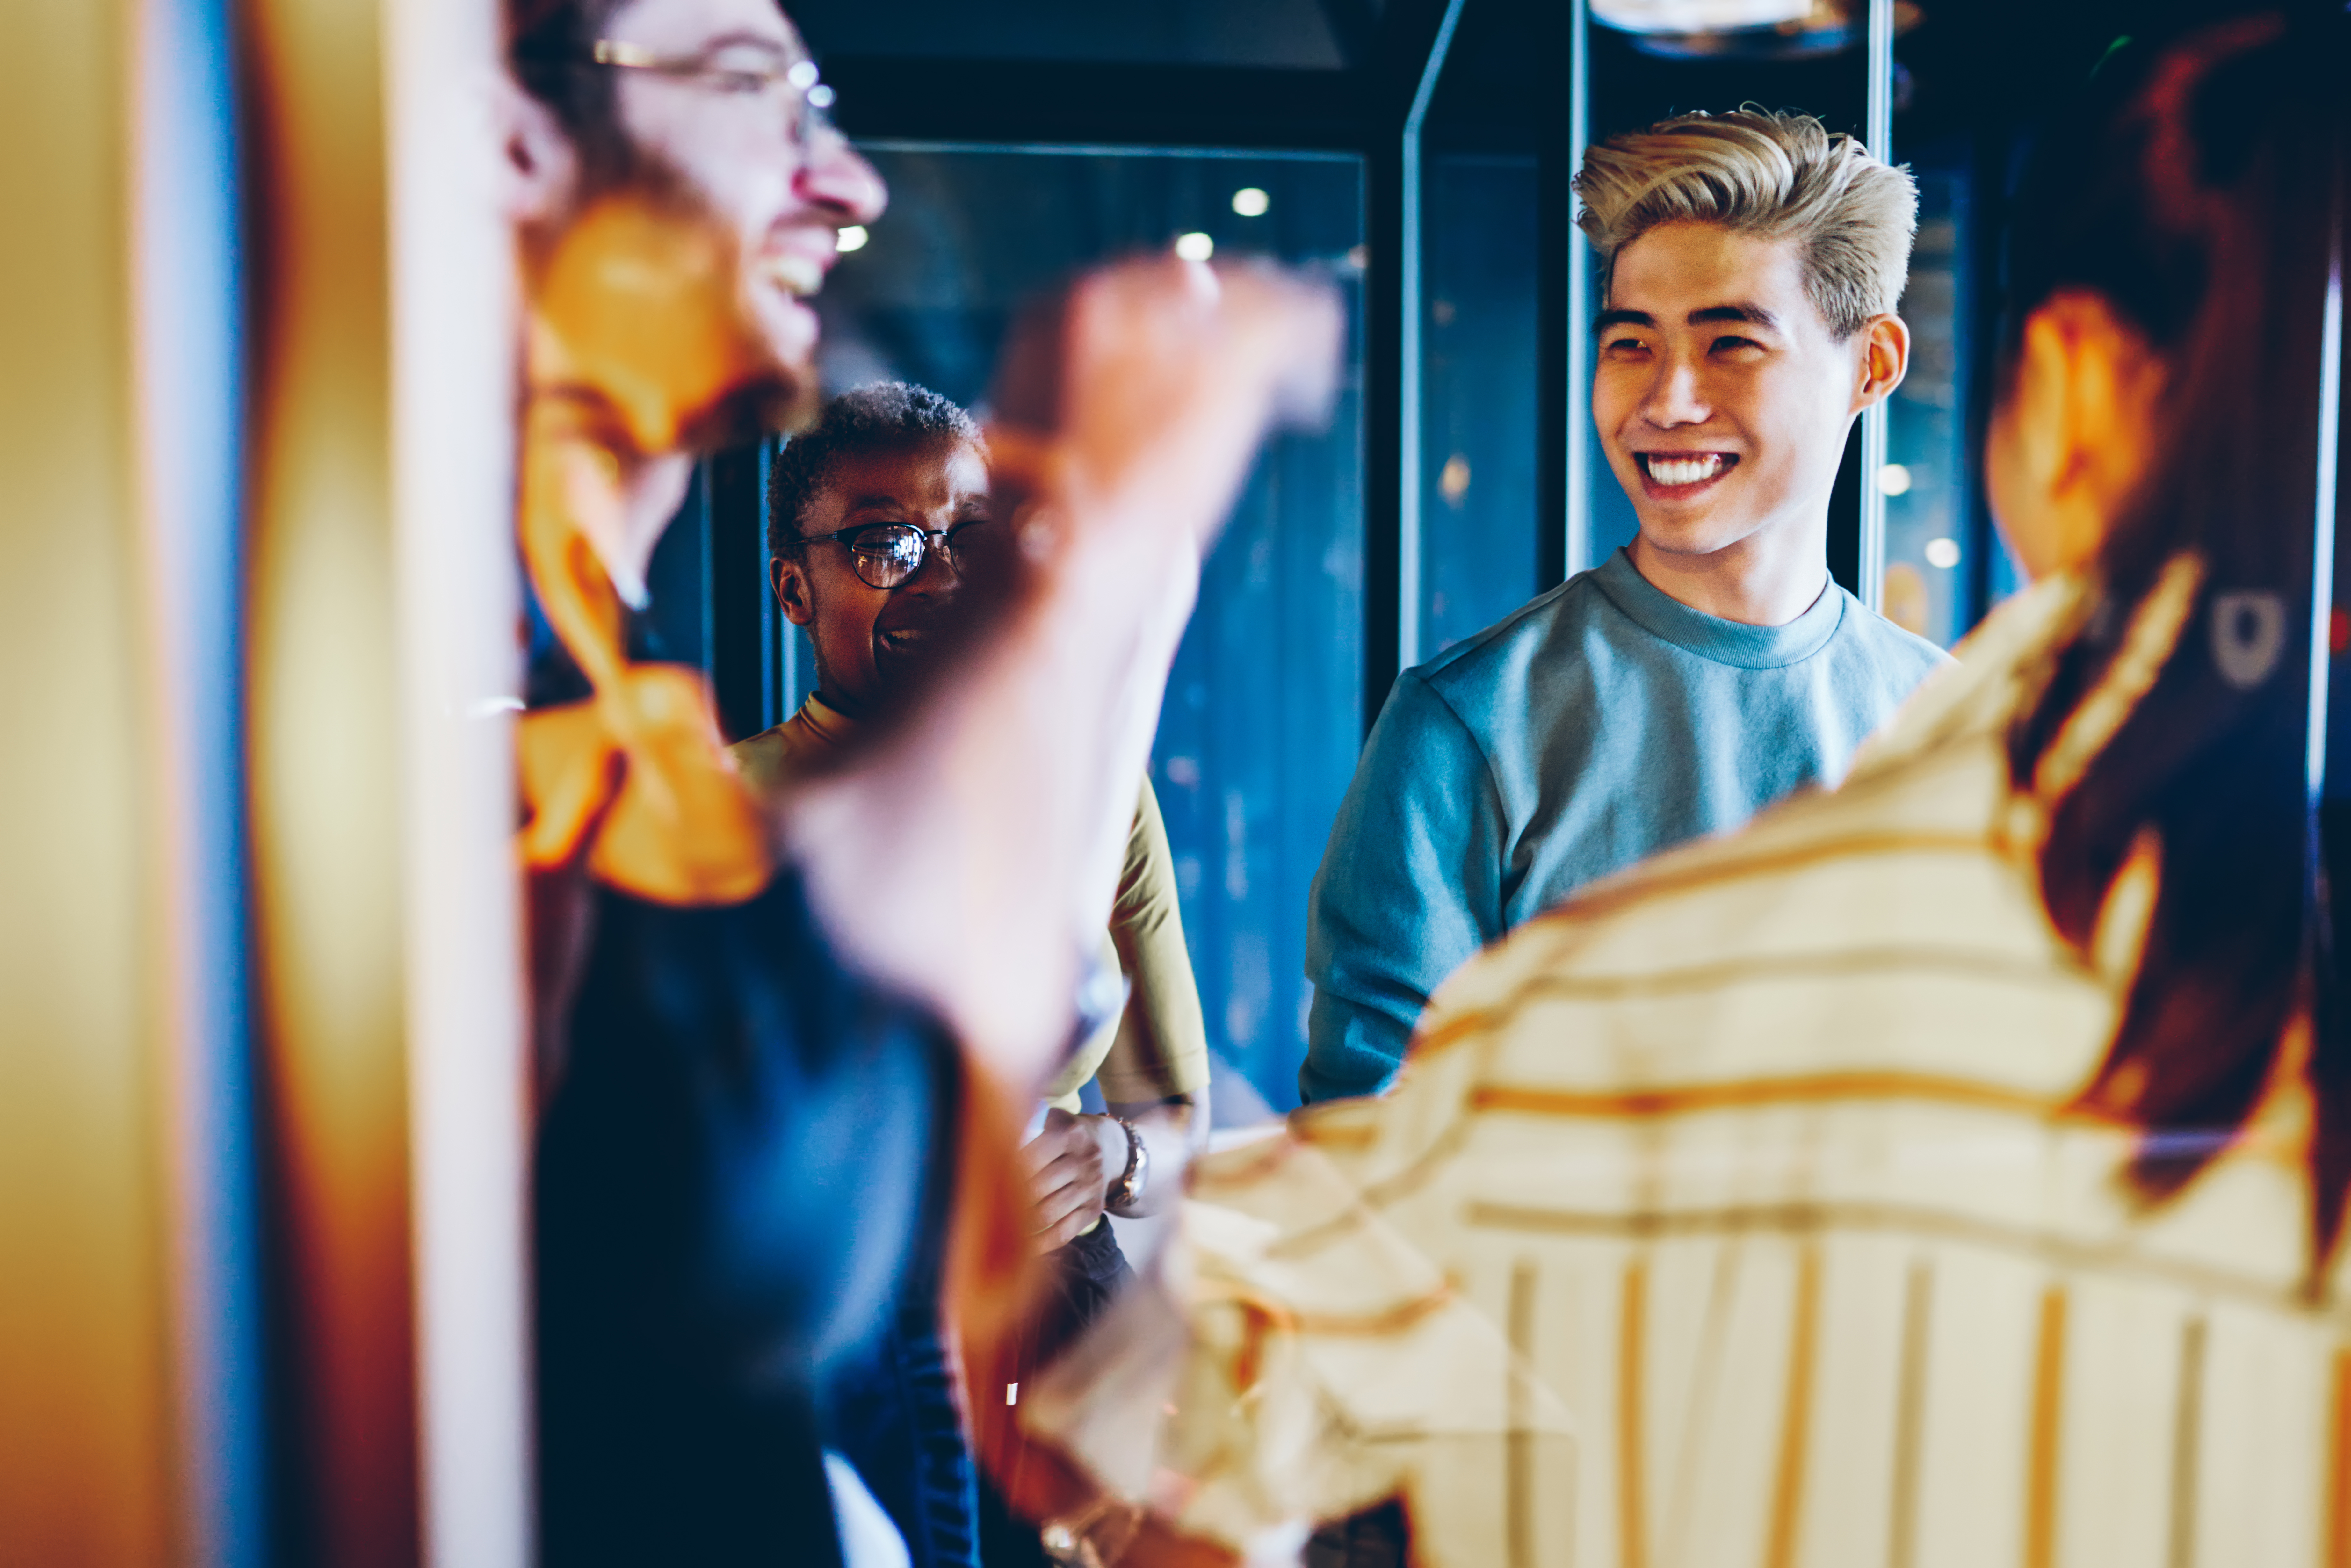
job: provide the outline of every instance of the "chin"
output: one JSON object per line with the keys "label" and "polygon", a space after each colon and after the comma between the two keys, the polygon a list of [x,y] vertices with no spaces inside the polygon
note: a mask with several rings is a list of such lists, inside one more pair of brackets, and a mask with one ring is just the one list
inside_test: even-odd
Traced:
{"label": "chin", "polygon": [[767,418],[769,428],[780,434],[797,434],[811,423],[821,404],[821,386],[817,359],[820,330],[813,311],[797,299],[780,304],[763,300],[757,311],[757,329],[773,371],[773,384]]}
{"label": "chin", "polygon": [[1677,518],[1656,520],[1640,518],[1641,538],[1650,548],[1672,555],[1699,557],[1714,554],[1743,540],[1754,531],[1751,525],[1729,520]]}

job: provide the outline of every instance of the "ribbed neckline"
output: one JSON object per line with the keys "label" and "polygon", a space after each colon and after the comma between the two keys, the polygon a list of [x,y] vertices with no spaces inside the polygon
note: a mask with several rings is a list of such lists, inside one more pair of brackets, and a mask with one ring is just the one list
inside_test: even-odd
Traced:
{"label": "ribbed neckline", "polygon": [[860,726],[858,721],[824,702],[813,691],[804,700],[802,706],[783,728],[798,725],[805,737],[828,755],[852,738]]}
{"label": "ribbed neckline", "polygon": [[1842,625],[1847,596],[1831,580],[1813,604],[1796,619],[1781,626],[1758,626],[1717,618],[1686,605],[1649,582],[1634,565],[1622,547],[1609,559],[1588,573],[1594,586],[1625,615],[1658,638],[1711,662],[1749,669],[1774,669],[1796,664],[1818,653]]}

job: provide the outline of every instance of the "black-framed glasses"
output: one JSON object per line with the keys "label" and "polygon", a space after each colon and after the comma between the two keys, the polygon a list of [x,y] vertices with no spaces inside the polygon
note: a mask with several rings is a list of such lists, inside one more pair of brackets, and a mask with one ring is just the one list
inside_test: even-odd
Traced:
{"label": "black-framed glasses", "polygon": [[686,57],[664,57],[624,41],[599,38],[592,47],[592,64],[609,68],[641,71],[695,85],[729,97],[763,98],[781,89],[792,96],[791,138],[804,154],[831,125],[829,110],[835,99],[833,89],[820,81],[816,63],[804,57],[793,59],[762,46],[731,45],[718,51]]}
{"label": "black-framed glasses", "polygon": [[945,563],[960,577],[964,567],[958,554],[971,549],[971,530],[986,524],[987,518],[967,518],[942,530],[926,530],[907,523],[883,523],[862,525],[822,535],[806,536],[805,542],[837,541],[848,551],[853,570],[867,585],[888,591],[904,585],[921,570],[930,550],[935,547]]}

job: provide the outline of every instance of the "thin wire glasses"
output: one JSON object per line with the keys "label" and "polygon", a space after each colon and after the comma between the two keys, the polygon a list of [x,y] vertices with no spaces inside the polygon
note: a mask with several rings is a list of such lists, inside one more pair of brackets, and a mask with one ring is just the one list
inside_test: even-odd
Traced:
{"label": "thin wire glasses", "polygon": [[732,43],[718,52],[679,57],[659,56],[637,45],[601,38],[592,46],[593,63],[609,68],[643,71],[738,98],[766,97],[781,89],[792,97],[790,139],[805,154],[831,125],[829,110],[835,99],[833,89],[820,81],[816,63],[805,58],[790,59],[764,48]]}
{"label": "thin wire glasses", "polygon": [[862,525],[823,535],[807,536],[806,542],[838,541],[848,551],[853,570],[867,585],[888,591],[903,585],[920,572],[930,550],[935,547],[945,563],[960,577],[965,567],[957,553],[972,549],[971,530],[984,526],[986,518],[969,518],[943,530],[925,530],[911,524],[889,523]]}

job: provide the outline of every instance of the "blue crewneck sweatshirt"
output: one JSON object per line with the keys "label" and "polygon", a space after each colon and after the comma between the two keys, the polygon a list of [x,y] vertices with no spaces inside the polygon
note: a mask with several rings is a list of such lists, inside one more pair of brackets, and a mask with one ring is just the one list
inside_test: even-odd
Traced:
{"label": "blue crewneck sweatshirt", "polygon": [[1855,749],[1947,654],[1871,612],[1834,583],[1796,621],[1771,628],[1719,620],[1683,604],[1646,581],[1624,551],[1531,602],[1503,622],[1399,677],[1366,744],[1311,889],[1306,975],[1315,987],[1301,1091],[1309,1101],[1378,1092],[1392,1079],[1428,994],[1479,948],[1590,882],[1688,839],[1738,826],[1766,804],[1811,781],[1835,782]]}

